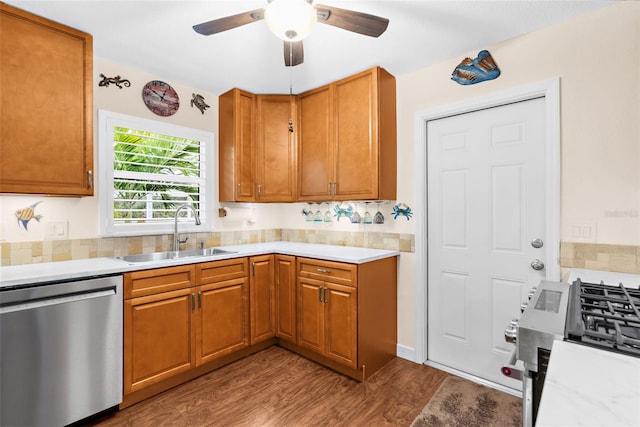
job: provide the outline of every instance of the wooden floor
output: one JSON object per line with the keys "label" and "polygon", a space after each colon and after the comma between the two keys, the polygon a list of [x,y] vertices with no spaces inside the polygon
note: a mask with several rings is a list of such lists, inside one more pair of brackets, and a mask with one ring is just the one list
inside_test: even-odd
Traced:
{"label": "wooden floor", "polygon": [[262,351],[123,410],[96,424],[101,427],[120,426],[370,426],[409,426],[443,381],[449,374],[431,367],[396,358],[363,384],[355,381],[277,346],[273,346]]}

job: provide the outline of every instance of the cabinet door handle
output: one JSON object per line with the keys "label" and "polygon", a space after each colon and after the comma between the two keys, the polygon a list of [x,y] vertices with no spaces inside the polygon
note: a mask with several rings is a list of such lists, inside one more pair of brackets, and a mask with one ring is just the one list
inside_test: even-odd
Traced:
{"label": "cabinet door handle", "polygon": [[201,309],[202,307],[202,292],[198,292],[198,309]]}
{"label": "cabinet door handle", "polygon": [[237,196],[240,197],[241,193],[241,184],[237,184]]}
{"label": "cabinet door handle", "polygon": [[323,287],[323,303],[327,303],[327,290],[329,290],[325,287],[324,289]]}
{"label": "cabinet door handle", "polygon": [[322,273],[331,273],[331,270],[327,269],[325,269],[317,268],[317,272]]}
{"label": "cabinet door handle", "polygon": [[191,295],[192,311],[195,311],[195,295],[193,292]]}
{"label": "cabinet door handle", "polygon": [[261,185],[259,184],[258,183],[257,188],[258,198],[261,198],[262,193],[261,190]]}
{"label": "cabinet door handle", "polygon": [[254,276],[256,275],[255,268],[255,262],[252,262],[251,267],[251,275]]}
{"label": "cabinet door handle", "polygon": [[323,301],[322,292],[323,288],[321,287],[319,287],[318,290],[318,294],[319,302],[322,303]]}
{"label": "cabinet door handle", "polygon": [[328,182],[327,191],[329,196],[333,195],[331,194],[332,190],[332,183],[330,182]]}
{"label": "cabinet door handle", "polygon": [[87,173],[88,182],[87,184],[89,189],[92,189],[93,187],[93,174],[92,170],[88,170]]}
{"label": "cabinet door handle", "polygon": [[332,184],[333,189],[332,194],[334,197],[336,194],[336,190],[337,184],[338,183],[334,182]]}

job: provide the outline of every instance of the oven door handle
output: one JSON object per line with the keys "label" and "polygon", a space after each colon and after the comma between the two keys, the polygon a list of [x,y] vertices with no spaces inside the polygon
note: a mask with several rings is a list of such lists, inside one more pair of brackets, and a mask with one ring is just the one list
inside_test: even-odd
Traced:
{"label": "oven door handle", "polygon": [[507,361],[501,369],[502,374],[508,377],[513,378],[517,380],[522,380],[524,369],[524,362],[520,360],[517,360],[517,347],[514,346],[513,350],[511,352]]}

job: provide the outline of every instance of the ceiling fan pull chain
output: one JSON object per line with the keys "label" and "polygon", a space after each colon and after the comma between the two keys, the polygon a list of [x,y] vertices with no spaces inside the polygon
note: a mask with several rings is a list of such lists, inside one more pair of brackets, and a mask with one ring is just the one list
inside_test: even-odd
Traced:
{"label": "ceiling fan pull chain", "polygon": [[[292,83],[293,65],[289,66],[290,76],[290,105],[292,105],[293,97]],[[288,130],[291,134],[292,133],[294,132],[292,116],[291,117],[291,112],[292,108],[290,106],[290,117],[288,121]],[[290,64],[294,64],[293,63],[293,49],[292,42],[289,42],[289,54]]]}

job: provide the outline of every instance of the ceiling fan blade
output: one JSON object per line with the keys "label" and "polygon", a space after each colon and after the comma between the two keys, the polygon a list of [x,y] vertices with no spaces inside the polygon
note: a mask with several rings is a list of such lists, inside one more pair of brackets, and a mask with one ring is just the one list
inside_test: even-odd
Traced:
{"label": "ceiling fan blade", "polygon": [[221,18],[195,25],[192,27],[196,32],[203,35],[210,35],[218,33],[244,25],[264,19],[264,8],[251,11],[222,18]]}
{"label": "ceiling fan blade", "polygon": [[360,12],[322,5],[316,5],[316,9],[318,18],[318,22],[330,25],[361,34],[373,37],[379,37],[386,30],[389,23],[388,19]]}
{"label": "ceiling fan blade", "polygon": [[300,64],[304,61],[303,46],[302,41],[292,42],[284,41],[284,52],[285,66],[295,66]]}

